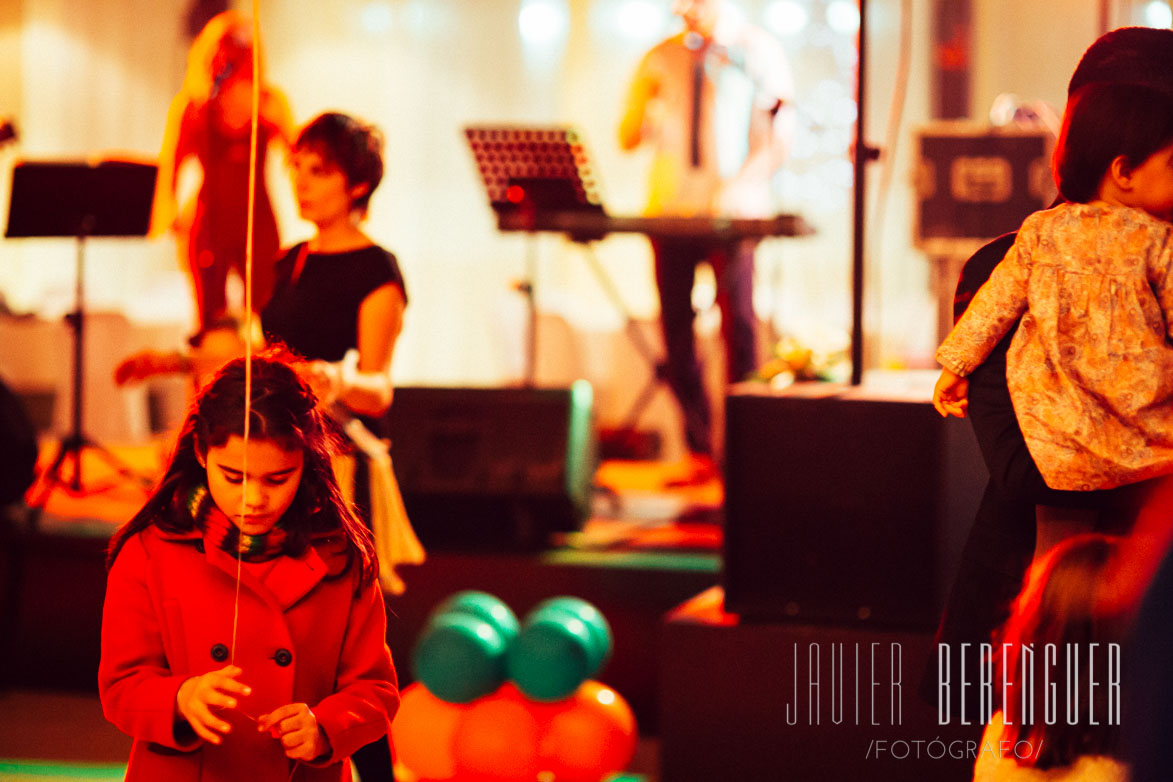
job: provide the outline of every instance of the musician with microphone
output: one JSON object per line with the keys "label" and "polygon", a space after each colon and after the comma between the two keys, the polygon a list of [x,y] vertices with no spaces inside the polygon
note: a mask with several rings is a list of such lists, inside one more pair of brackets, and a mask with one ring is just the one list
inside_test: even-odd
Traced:
{"label": "musician with microphone", "polygon": [[[643,57],[630,84],[619,130],[620,146],[627,151],[646,144],[653,149],[646,214],[691,217],[762,218],[776,214],[771,181],[787,157],[794,124],[792,107],[793,81],[788,61],[779,43],[765,31],[747,22],[726,0],[672,0],[672,10],[683,22],[684,30],[652,47]],[[680,483],[698,483],[716,477],[710,407],[695,346],[692,294],[697,266],[704,261],[711,265],[717,282],[717,302],[721,309],[729,383],[743,380],[757,368],[753,298],[753,257],[757,238],[696,239],[651,236],[667,357],[664,376],[682,408],[690,464]]]}

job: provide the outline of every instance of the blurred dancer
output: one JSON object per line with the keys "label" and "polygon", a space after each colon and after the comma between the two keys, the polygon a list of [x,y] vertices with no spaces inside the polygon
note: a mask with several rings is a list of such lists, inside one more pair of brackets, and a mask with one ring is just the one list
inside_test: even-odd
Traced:
{"label": "blurred dancer", "polygon": [[[156,236],[171,228],[176,232],[181,258],[186,259],[194,288],[200,333],[227,310],[226,283],[230,269],[244,277],[252,107],[253,49],[251,22],[238,12],[228,11],[211,18],[191,46],[183,86],[171,103],[160,159],[151,231]],[[273,266],[279,247],[277,223],[265,185],[265,156],[271,144],[288,145],[293,131],[288,101],[280,91],[262,81],[260,92],[253,244],[253,307],[260,311],[273,291]],[[195,158],[203,177],[195,198],[181,207],[177,203],[178,175],[185,161]]]}

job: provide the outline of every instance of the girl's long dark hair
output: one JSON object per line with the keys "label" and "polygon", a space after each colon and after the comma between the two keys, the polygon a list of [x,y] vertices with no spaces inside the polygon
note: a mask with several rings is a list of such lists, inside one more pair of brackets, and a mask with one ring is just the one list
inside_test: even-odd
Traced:
{"label": "girl's long dark hair", "polygon": [[[361,570],[361,584],[371,583],[377,571],[377,559],[371,535],[348,508],[339,491],[330,460],[341,440],[333,424],[320,407],[315,394],[290,365],[288,354],[278,349],[251,358],[250,439],[275,440],[288,449],[301,449],[304,454],[304,469],[294,500],[282,519],[287,536],[283,553],[297,557],[309,547],[311,537],[337,532],[345,538],[347,558],[339,577],[357,563]],[[152,525],[173,533],[189,532],[198,527],[186,505],[193,490],[206,483],[206,470],[199,461],[209,447],[222,446],[233,435],[244,436],[245,360],[241,358],[227,363],[193,400],[168,466],[156,489],[135,516],[115,532],[108,549],[107,567],[112,566],[122,547],[131,537]]]}

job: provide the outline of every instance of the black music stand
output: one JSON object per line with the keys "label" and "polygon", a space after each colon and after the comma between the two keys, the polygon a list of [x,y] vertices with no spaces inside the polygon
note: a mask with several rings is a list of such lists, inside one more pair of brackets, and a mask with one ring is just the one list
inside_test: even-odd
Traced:
{"label": "black music stand", "polygon": [[[569,213],[604,214],[597,176],[580,132],[572,127],[469,126],[464,131],[481,176],[489,202],[501,225],[508,222],[512,231],[519,217],[524,230],[534,234],[541,213]],[[588,248],[587,257],[593,272],[616,309],[623,315],[628,337],[652,370],[652,375],[627,414],[621,427],[622,439],[632,440],[639,417],[665,378],[665,366],[658,352],[647,340],[623,298],[599,261],[590,243],[604,235],[590,236],[576,233],[573,238]],[[536,357],[536,307],[532,279],[537,269],[531,255],[528,281],[519,286],[529,299],[529,340],[527,362],[527,384],[533,386]]]}
{"label": "black music stand", "polygon": [[[7,237],[71,237],[77,240],[75,292],[75,310],[65,317],[74,333],[72,380],[72,429],[60,443],[56,457],[43,475],[39,493],[29,504],[35,510],[41,509],[55,486],[61,486],[73,494],[83,494],[81,454],[84,448],[94,449],[120,474],[129,479],[146,482],[111,452],[85,435],[82,423],[84,304],[84,246],[89,237],[143,237],[148,233],[157,169],[156,165],[123,161],[103,161],[95,164],[59,162],[20,162],[13,170]],[[73,462],[72,475],[67,482],[62,476],[67,459]]]}
{"label": "black music stand", "polygon": [[[470,126],[465,128],[465,137],[479,170],[490,205],[500,222],[512,218],[520,218],[524,230],[531,235],[536,233],[536,220],[539,212],[551,210],[602,212],[597,186],[597,182],[579,132],[571,127]],[[526,363],[526,385],[531,387],[535,384],[537,341],[537,318],[534,279],[536,275],[536,244],[531,240],[527,257],[527,278],[516,287],[526,296],[529,322]]]}
{"label": "black music stand", "polygon": [[465,136],[477,164],[491,206],[498,215],[520,213],[527,216],[542,210],[603,212],[597,180],[580,132],[571,127],[470,126],[465,129]]}

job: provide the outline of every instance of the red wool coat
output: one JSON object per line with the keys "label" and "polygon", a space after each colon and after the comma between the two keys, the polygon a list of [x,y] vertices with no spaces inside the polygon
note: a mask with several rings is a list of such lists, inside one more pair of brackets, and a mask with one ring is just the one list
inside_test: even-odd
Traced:
{"label": "red wool coat", "polygon": [[236,710],[221,713],[234,727],[219,746],[202,741],[186,727],[175,735],[176,694],[183,680],[230,664],[237,567],[236,558],[216,548],[206,551],[199,534],[171,535],[152,527],[126,541],[109,574],[103,614],[99,687],[105,717],[134,739],[126,780],[133,781],[197,782],[229,780],[288,782],[293,767],[277,740],[257,730],[255,718],[285,704],[303,702],[309,705],[329,739],[333,754],[311,767],[301,762],[293,779],[303,782],[336,782],[350,779],[349,755],[386,732],[398,704],[397,678],[385,640],[386,616],[382,594],[374,583],[355,593],[359,566],[334,581],[327,574],[340,571],[343,553],[315,546],[298,558],[279,557],[268,570],[245,565],[241,577],[235,663],[244,670],[239,679],[253,689]]}

